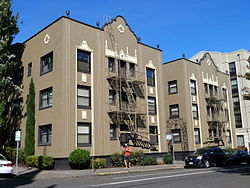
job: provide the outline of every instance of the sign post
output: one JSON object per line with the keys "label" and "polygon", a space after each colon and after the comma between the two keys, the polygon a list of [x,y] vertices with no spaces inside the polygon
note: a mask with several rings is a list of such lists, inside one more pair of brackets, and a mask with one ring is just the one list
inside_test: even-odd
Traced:
{"label": "sign post", "polygon": [[166,140],[169,141],[171,141],[172,147],[173,163],[174,165],[175,162],[175,157],[174,150],[174,146],[173,135],[171,134],[167,134],[166,136]]}
{"label": "sign post", "polygon": [[19,130],[15,132],[15,141],[17,142],[16,155],[16,166],[15,173],[17,176],[18,172],[18,154],[19,142],[21,139],[21,131]]}

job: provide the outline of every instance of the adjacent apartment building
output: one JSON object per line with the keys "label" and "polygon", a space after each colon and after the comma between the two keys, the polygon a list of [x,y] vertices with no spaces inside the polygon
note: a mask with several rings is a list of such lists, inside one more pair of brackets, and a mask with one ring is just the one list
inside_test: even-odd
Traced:
{"label": "adjacent apartment building", "polygon": [[245,74],[245,73],[250,71],[249,67],[250,63],[250,52],[246,50],[242,49],[243,50],[239,50],[232,52],[227,53],[215,52],[206,52],[202,51],[192,57],[191,60],[195,61],[199,61],[199,60],[205,53],[209,53],[214,61],[218,67],[220,71],[231,74],[230,75],[232,93],[232,97],[234,113],[236,129],[237,145],[239,149],[246,147],[250,150],[250,101],[244,100],[243,97],[243,93],[242,89],[245,87],[250,87],[250,81],[240,76]]}
{"label": "adjacent apartment building", "polygon": [[[125,142],[134,146],[133,150],[141,149],[146,153],[159,153],[167,151],[167,142],[165,138],[166,124],[161,118],[163,110],[162,96],[160,88],[162,57],[162,50],[141,43],[122,16],[119,16],[105,24],[102,28],[89,25],[72,19],[68,17],[62,17],[57,20],[24,42],[25,48],[22,59],[24,70],[24,76],[23,83],[24,91],[22,95],[24,102],[28,98],[28,86],[32,77],[34,81],[36,94],[35,98],[36,103],[35,150],[35,155],[51,155],[58,159],[67,158],[76,147],[89,150],[93,156],[108,156],[123,150],[122,146]],[[23,119],[21,127],[23,139],[25,136],[25,125],[26,119]]]}
{"label": "adjacent apartment building", "polygon": [[173,134],[175,151],[193,151],[201,147],[203,147],[216,144],[222,146],[231,147],[235,147],[235,124],[233,118],[231,87],[229,76],[229,74],[220,72],[209,54],[205,53],[200,60],[196,62],[182,58],[163,64],[163,86],[165,94],[164,97],[165,114],[164,118],[167,123],[167,132],[171,132]]}

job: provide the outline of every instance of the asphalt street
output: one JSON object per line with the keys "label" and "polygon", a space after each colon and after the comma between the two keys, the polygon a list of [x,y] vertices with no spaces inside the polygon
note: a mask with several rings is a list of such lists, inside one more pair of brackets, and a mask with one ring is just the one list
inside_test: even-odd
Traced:
{"label": "asphalt street", "polygon": [[109,187],[115,188],[128,187],[141,187],[160,188],[164,187],[171,188],[192,188],[196,187],[199,188],[225,188],[223,187],[232,188],[250,188],[250,165],[240,165],[238,166],[234,166],[222,168],[216,167],[206,169],[202,168],[198,169],[179,169],[163,170],[147,172],[133,173],[120,174],[101,176],[94,175],[92,176],[85,176],[76,178],[52,179],[46,179],[36,180],[21,178],[4,178],[0,179],[0,187],[3,188],[15,187],[26,188],[40,187],[45,188],[63,187],[64,188],[84,188],[86,187],[91,188],[96,188],[100,187],[104,188]]}

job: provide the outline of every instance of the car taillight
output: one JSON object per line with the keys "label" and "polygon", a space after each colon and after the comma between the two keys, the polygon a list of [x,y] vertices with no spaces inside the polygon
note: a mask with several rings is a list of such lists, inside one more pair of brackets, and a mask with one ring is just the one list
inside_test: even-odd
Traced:
{"label": "car taillight", "polygon": [[13,166],[13,164],[11,163],[7,164],[5,164],[2,166],[9,167]]}

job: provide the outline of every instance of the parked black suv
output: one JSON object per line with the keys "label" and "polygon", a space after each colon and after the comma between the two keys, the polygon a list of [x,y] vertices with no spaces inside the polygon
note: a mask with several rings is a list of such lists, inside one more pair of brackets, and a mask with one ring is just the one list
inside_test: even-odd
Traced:
{"label": "parked black suv", "polygon": [[194,153],[187,156],[186,155],[185,162],[185,166],[186,168],[191,167],[204,167],[208,168],[211,166],[219,165],[224,166],[226,162],[226,156],[224,150],[218,147],[204,147],[206,148],[201,148],[194,152]]}

